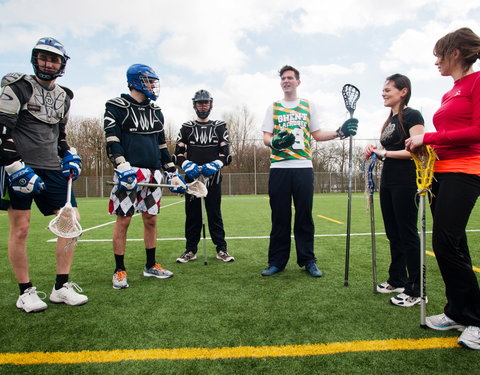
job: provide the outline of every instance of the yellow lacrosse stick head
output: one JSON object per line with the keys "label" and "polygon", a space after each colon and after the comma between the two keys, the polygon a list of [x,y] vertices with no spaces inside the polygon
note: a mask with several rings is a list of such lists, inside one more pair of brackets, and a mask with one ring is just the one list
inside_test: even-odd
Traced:
{"label": "yellow lacrosse stick head", "polygon": [[412,159],[414,160],[416,168],[416,182],[419,195],[425,195],[429,189],[431,185],[433,180],[434,168],[435,160],[437,159],[437,155],[431,146],[426,145],[421,147],[417,152],[411,153]]}

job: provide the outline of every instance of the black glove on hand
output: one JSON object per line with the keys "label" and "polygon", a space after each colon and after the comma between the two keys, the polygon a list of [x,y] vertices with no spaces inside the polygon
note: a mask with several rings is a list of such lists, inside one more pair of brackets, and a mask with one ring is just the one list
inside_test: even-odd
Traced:
{"label": "black glove on hand", "polygon": [[273,136],[270,143],[270,147],[273,149],[278,150],[282,150],[287,148],[291,146],[295,141],[295,136],[291,133],[286,130],[281,130],[277,135]]}
{"label": "black glove on hand", "polygon": [[354,118],[350,118],[343,123],[342,126],[337,129],[337,136],[341,139],[343,139],[351,135],[352,136],[356,135],[358,126],[358,119]]}

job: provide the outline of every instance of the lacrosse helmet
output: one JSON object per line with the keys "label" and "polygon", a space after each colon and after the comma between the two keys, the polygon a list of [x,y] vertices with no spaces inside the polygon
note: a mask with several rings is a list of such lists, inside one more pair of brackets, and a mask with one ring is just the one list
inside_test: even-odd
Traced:
{"label": "lacrosse helmet", "polygon": [[128,68],[126,76],[127,76],[128,87],[133,88],[145,94],[149,99],[154,101],[158,98],[160,89],[160,82],[158,76],[152,68],[146,65],[142,64],[133,64]]}
{"label": "lacrosse helmet", "polygon": [[[207,90],[202,89],[197,91],[192,99],[193,103],[193,106],[197,115],[200,119],[206,119],[209,115],[213,106],[213,98]],[[199,111],[196,106],[197,101],[198,102],[210,102],[210,105],[208,111]]]}
{"label": "lacrosse helmet", "polygon": [[[59,77],[63,76],[65,69],[67,61],[70,58],[67,54],[62,43],[55,39],[50,37],[44,37],[38,40],[38,41],[32,50],[31,61],[34,71],[35,75],[40,79],[46,81],[51,81]],[[43,51],[52,54],[57,55],[61,57],[61,65],[59,70],[55,73],[48,73],[44,72],[39,68],[38,59],[38,52]]]}

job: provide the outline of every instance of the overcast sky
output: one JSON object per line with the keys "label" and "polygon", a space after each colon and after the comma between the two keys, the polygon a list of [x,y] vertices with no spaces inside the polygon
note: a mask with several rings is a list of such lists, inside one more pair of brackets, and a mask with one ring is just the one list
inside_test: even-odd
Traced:
{"label": "overcast sky", "polygon": [[[10,72],[32,73],[30,61],[31,49],[40,37],[51,36],[62,42],[70,56],[65,75],[58,82],[72,89],[75,95],[71,111],[72,116],[99,117],[103,115],[105,101],[127,91],[125,73],[128,66],[136,62],[152,66],[161,79],[161,92],[157,102],[162,108],[167,122],[177,126],[193,117],[191,98],[197,89],[208,89],[214,98],[214,110],[210,118],[221,118],[222,114],[244,105],[254,114],[258,130],[268,104],[282,96],[277,69],[286,64],[296,66],[302,74],[299,96],[314,101],[320,110],[323,128],[334,129],[348,116],[341,95],[342,84],[351,83],[360,88],[361,96],[354,116],[360,119],[359,138],[376,138],[389,110],[383,107],[381,92],[385,77],[398,72],[410,77],[413,87],[410,106],[422,111],[428,130],[433,130],[431,119],[440,102],[442,94],[452,86],[452,78],[439,76],[432,51],[435,41],[447,33],[465,25],[480,35],[480,8],[478,0],[404,0],[396,2],[381,0],[344,0],[338,1],[292,0],[134,0],[0,0],[0,76]],[[474,70],[479,70],[478,61]]]}

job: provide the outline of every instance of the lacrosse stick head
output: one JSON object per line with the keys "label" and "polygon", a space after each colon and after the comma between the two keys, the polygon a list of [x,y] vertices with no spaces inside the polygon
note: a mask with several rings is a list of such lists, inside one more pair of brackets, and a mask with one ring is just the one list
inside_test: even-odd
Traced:
{"label": "lacrosse stick head", "polygon": [[416,178],[417,188],[420,195],[425,195],[429,189],[431,185],[433,180],[434,170],[434,166],[437,156],[435,152],[431,146],[425,145],[420,148],[415,152],[411,154],[413,160],[414,160],[416,168]]}
{"label": "lacrosse stick head", "polygon": [[79,237],[82,233],[82,228],[77,218],[76,212],[70,203],[68,203],[63,207],[61,208],[56,217],[51,220],[48,226],[49,230],[59,237],[66,238],[75,238]]}
{"label": "lacrosse stick head", "polygon": [[353,114],[356,108],[356,104],[360,96],[360,92],[358,88],[351,84],[345,84],[342,89],[342,94],[346,108],[350,114],[351,117],[353,117]]}
{"label": "lacrosse stick head", "polygon": [[187,185],[187,193],[192,195],[198,198],[203,198],[207,196],[208,192],[206,185],[201,181],[197,179],[192,182],[188,184]]}
{"label": "lacrosse stick head", "polygon": [[376,160],[376,154],[372,153],[370,162],[368,166],[368,168],[366,172],[367,185],[369,194],[373,196],[375,189],[375,184],[373,178],[373,171],[375,166]]}

